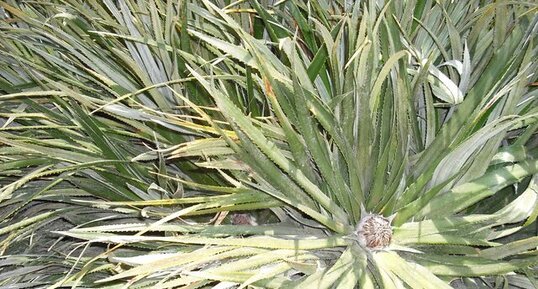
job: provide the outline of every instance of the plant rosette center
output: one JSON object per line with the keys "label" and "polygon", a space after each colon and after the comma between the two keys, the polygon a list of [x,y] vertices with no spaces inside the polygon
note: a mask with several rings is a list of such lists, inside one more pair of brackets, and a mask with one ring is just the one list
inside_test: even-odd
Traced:
{"label": "plant rosette center", "polygon": [[372,250],[380,250],[384,249],[389,246],[392,238],[393,231],[391,225],[392,218],[387,218],[377,214],[366,214],[360,221],[356,227],[355,234],[357,235],[359,244],[363,247]]}

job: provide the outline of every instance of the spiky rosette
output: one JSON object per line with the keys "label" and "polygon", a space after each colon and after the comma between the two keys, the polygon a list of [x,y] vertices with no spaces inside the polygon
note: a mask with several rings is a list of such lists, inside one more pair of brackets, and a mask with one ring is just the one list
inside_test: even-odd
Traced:
{"label": "spiky rosette", "polygon": [[358,237],[359,244],[364,247],[373,250],[380,250],[385,248],[391,243],[392,235],[391,218],[386,218],[381,215],[375,214],[366,214],[360,221],[356,229],[356,233]]}

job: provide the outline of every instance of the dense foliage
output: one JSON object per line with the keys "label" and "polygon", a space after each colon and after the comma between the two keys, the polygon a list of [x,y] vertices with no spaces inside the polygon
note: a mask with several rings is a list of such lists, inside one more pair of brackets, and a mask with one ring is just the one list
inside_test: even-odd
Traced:
{"label": "dense foliage", "polygon": [[[536,288],[538,259],[536,221],[538,214],[538,111],[537,68],[538,4],[520,1],[374,1],[284,0],[280,1],[136,0],[0,0],[0,285],[15,288],[39,287],[128,288],[441,288],[468,286],[475,288]],[[357,226],[369,213],[383,215],[393,223],[390,246],[372,251],[359,241]]]}

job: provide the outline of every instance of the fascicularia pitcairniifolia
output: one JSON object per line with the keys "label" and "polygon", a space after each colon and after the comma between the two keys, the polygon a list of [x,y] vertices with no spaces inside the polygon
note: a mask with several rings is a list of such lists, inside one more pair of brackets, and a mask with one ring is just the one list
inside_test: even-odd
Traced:
{"label": "fascicularia pitcairniifolia", "polygon": [[233,214],[231,220],[233,225],[247,225],[256,226],[258,225],[257,221],[255,217],[249,214],[241,213],[235,213],[237,214]]}
{"label": "fascicularia pitcairniifolia", "polygon": [[392,230],[391,223],[394,215],[387,218],[381,215],[377,214],[366,213],[365,209],[362,208],[363,215],[356,228],[355,233],[359,244],[364,248],[372,250],[382,250],[389,246],[392,238]]}

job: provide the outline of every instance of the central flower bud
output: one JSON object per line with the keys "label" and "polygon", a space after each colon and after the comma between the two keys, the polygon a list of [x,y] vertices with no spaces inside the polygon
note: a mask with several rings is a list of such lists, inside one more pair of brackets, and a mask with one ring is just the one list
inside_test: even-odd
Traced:
{"label": "central flower bud", "polygon": [[357,227],[356,232],[358,239],[360,245],[366,248],[373,250],[379,250],[383,249],[389,245],[392,237],[392,233],[391,220],[380,215],[374,214],[366,214],[366,216],[361,219]]}

